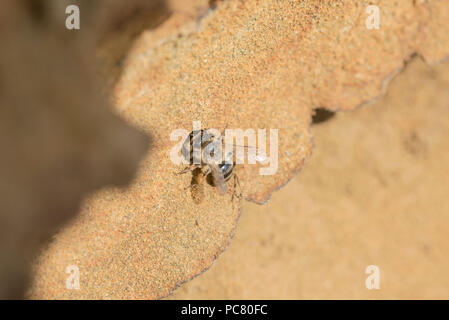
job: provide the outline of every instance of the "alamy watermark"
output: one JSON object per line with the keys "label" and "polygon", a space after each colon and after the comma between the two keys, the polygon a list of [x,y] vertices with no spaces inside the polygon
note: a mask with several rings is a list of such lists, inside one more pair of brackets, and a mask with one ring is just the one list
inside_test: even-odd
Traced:
{"label": "alamy watermark", "polygon": [[80,10],[78,6],[76,5],[68,5],[65,10],[65,13],[68,14],[65,23],[67,29],[72,30],[74,29],[79,30],[80,28]]}
{"label": "alamy watermark", "polygon": [[365,272],[365,273],[370,275],[366,278],[365,283],[366,288],[370,290],[375,289],[380,289],[380,270],[378,266],[376,265],[370,265],[366,267]]}
{"label": "alamy watermark", "polygon": [[[201,129],[201,121],[193,121],[192,126],[194,130],[178,129],[171,132],[170,137],[170,141],[177,141],[170,151],[170,160],[176,165],[184,164],[186,165],[206,163],[213,161],[219,163],[251,164],[252,165],[258,164],[264,166],[259,169],[259,175],[272,175],[276,173],[278,169],[278,129],[263,129],[230,129],[226,128],[223,135],[218,129]],[[192,133],[197,133],[198,139],[194,139],[191,143],[187,144],[190,149],[187,153],[192,154],[192,159],[186,157],[182,150]],[[269,142],[269,154],[267,154],[267,147]],[[267,139],[267,133],[269,133],[269,141]],[[208,142],[207,146],[203,145]]]}
{"label": "alamy watermark", "polygon": [[80,288],[80,272],[78,266],[74,265],[71,265],[67,266],[65,271],[70,275],[66,278],[66,288],[69,290],[79,290]]}
{"label": "alamy watermark", "polygon": [[375,29],[380,29],[380,10],[378,6],[374,5],[370,5],[366,7],[366,12],[369,16],[366,18],[365,23],[366,28],[370,30]]}

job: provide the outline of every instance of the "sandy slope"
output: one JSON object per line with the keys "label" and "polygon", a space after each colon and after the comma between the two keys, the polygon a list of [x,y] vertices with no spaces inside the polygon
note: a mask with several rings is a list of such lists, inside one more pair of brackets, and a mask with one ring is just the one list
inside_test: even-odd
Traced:
{"label": "sandy slope", "polygon": [[[243,298],[449,298],[449,292],[449,237],[449,205],[447,200],[449,186],[449,62],[431,70],[416,58],[392,83],[386,96],[374,104],[346,114],[339,114],[331,120],[313,128],[316,146],[313,156],[301,173],[283,189],[274,194],[267,206],[248,204],[244,208],[233,242],[211,269],[176,291],[171,297],[179,299],[196,298],[220,299]],[[381,273],[380,290],[367,290],[365,286],[365,267],[372,264],[378,265]]]}

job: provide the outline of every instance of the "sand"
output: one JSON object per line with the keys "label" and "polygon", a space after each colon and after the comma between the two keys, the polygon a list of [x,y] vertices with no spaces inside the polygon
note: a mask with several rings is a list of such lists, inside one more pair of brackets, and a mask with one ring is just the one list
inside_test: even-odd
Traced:
{"label": "sand", "polygon": [[[412,55],[419,54],[430,64],[438,62],[449,55],[449,45],[446,21],[449,13],[446,1],[418,2],[382,1],[382,27],[378,30],[367,30],[365,23],[366,7],[371,1],[308,1],[294,2],[266,0],[262,1],[220,1],[215,10],[197,11],[190,19],[176,12],[156,29],[143,32],[133,43],[125,59],[121,61],[119,76],[113,90],[114,112],[151,138],[152,147],[146,155],[132,184],[126,188],[107,188],[97,192],[84,201],[78,218],[59,232],[38,257],[35,264],[35,280],[28,295],[33,298],[124,298],[149,299],[165,297],[175,288],[208,269],[226,248],[234,233],[241,210],[241,202],[232,197],[232,189],[223,197],[212,187],[204,185],[200,202],[185,188],[192,182],[189,175],[175,175],[183,166],[173,164],[168,157],[173,144],[169,134],[179,128],[190,130],[193,120],[201,120],[203,128],[269,128],[279,129],[279,167],[275,175],[259,176],[259,166],[246,165],[236,168],[245,200],[262,203],[294,177],[307,161],[312,162],[313,135],[309,127],[314,108],[324,107],[334,110],[352,110],[384,93],[389,78],[400,70]],[[369,119],[356,121],[361,132],[350,132],[345,123],[341,125],[344,130],[336,139],[343,144],[351,137],[357,141],[370,123],[384,123],[382,115],[378,114]],[[77,265],[80,270],[80,290],[67,290],[65,269],[70,265]],[[320,245],[332,245],[327,233],[322,233],[325,238],[317,238]],[[397,121],[404,121],[412,110],[408,104]],[[357,171],[349,166],[342,176],[352,176]],[[333,154],[328,158],[331,166],[339,167]],[[351,152],[362,152],[366,146],[358,144]],[[372,145],[370,150],[379,152],[383,144]],[[335,143],[325,150],[332,152],[339,143]],[[341,185],[335,184],[332,190],[345,190]],[[339,198],[334,196],[334,206]]]}
{"label": "sand", "polygon": [[[447,299],[449,295],[449,257],[449,206],[446,199],[449,193],[449,62],[432,70],[416,58],[392,83],[386,95],[374,104],[349,113],[338,114],[327,122],[312,127],[316,146],[312,157],[301,173],[284,188],[275,194],[265,207],[246,203],[234,238],[229,247],[207,272],[176,290],[170,299]],[[380,270],[380,290],[367,290],[365,268],[369,265],[377,265]]]}

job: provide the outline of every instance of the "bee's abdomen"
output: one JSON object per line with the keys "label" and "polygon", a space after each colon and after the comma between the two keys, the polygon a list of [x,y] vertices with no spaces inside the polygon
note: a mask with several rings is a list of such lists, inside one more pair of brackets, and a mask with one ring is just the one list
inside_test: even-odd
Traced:
{"label": "bee's abdomen", "polygon": [[233,170],[233,166],[234,167],[232,163],[227,163],[223,162],[225,163],[220,164],[219,167],[223,175],[225,181],[228,181],[232,175]]}

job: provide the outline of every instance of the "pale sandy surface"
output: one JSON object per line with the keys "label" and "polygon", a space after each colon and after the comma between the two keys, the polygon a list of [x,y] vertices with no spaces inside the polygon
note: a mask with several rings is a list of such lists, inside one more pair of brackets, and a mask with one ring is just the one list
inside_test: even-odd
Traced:
{"label": "pale sandy surface", "polygon": [[[392,83],[386,96],[374,104],[346,114],[340,114],[323,124],[313,127],[316,147],[308,164],[285,188],[274,194],[271,201],[265,206],[246,203],[233,242],[209,270],[179,289],[169,298],[182,299],[240,299],[267,298],[271,299],[336,298],[449,298],[449,205],[447,201],[449,190],[449,62],[432,70],[416,58]],[[380,290],[367,290],[365,286],[365,267],[372,264],[379,266],[381,274]]]}
{"label": "pale sandy surface", "polygon": [[[184,167],[170,162],[169,153],[176,142],[170,140],[170,133],[177,129],[190,129],[193,120],[200,120],[204,128],[279,128],[279,166],[275,175],[259,176],[259,165],[243,165],[234,170],[239,176],[244,197],[261,203],[268,199],[273,191],[287,183],[312,155],[313,137],[309,129],[310,117],[315,107],[350,110],[382,93],[389,76],[402,69],[405,60],[415,53],[422,55],[428,62],[437,62],[449,54],[447,18],[449,14],[449,6],[442,0],[423,2],[382,0],[382,27],[376,31],[365,28],[366,6],[381,1],[321,1],[317,0],[289,1],[266,0],[240,1],[221,1],[217,8],[203,16],[201,4],[190,19],[176,13],[157,28],[142,32],[134,41],[125,59],[120,61],[120,76],[113,90],[114,110],[119,116],[151,137],[152,146],[142,162],[137,175],[130,186],[124,189],[110,188],[98,192],[84,202],[78,218],[58,233],[36,260],[34,280],[29,297],[78,299],[95,298],[125,298],[148,299],[164,297],[176,287],[207,269],[226,247],[234,232],[240,211],[240,203],[232,200],[232,189],[223,197],[206,183],[198,200],[185,188],[192,182],[189,175],[175,175]],[[81,273],[81,290],[67,290],[65,268],[69,265],[78,265]],[[332,153],[337,146],[342,147],[353,134],[344,123],[341,133],[334,136],[336,145],[322,148]],[[371,122],[384,123],[379,114],[366,120],[355,120],[361,131]],[[349,164],[343,176],[351,176],[356,170]],[[369,149],[378,153],[383,150],[383,145],[375,144]],[[328,157],[331,165],[341,167],[333,155]],[[414,110],[405,108],[398,121]],[[360,145],[353,148],[358,153],[365,149]],[[327,244],[333,242],[325,237],[319,241]],[[331,192],[342,187],[334,184]],[[393,186],[388,195],[398,191]],[[327,167],[320,162],[316,168]]]}

